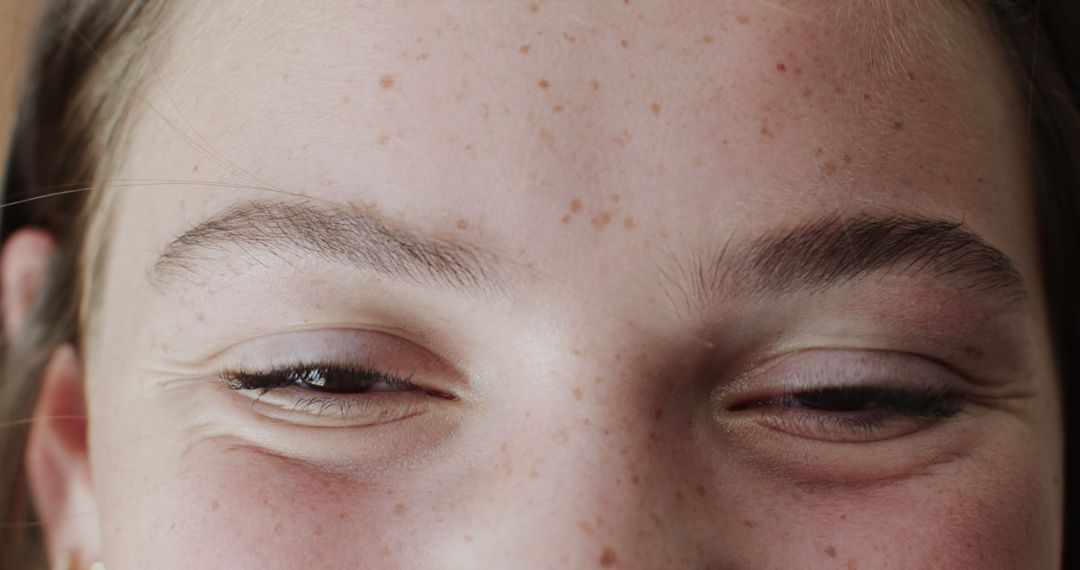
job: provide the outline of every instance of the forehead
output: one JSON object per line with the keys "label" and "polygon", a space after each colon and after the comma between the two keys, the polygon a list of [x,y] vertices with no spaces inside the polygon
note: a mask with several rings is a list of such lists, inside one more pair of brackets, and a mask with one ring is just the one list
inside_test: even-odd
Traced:
{"label": "forehead", "polygon": [[[585,240],[600,247],[649,244],[676,234],[719,240],[736,228],[767,227],[818,212],[858,209],[919,210],[963,220],[998,243],[1024,243],[1027,180],[1020,156],[1017,106],[994,46],[972,15],[931,2],[756,2],[626,2],[294,2],[278,0],[253,13],[244,2],[203,2],[178,15],[171,47],[146,91],[152,111],[141,114],[121,178],[162,178],[268,187],[331,200],[358,201],[421,225],[462,230],[507,252],[530,250],[542,257]],[[161,242],[246,191],[192,186],[130,193],[129,206],[152,213],[144,221]]]}

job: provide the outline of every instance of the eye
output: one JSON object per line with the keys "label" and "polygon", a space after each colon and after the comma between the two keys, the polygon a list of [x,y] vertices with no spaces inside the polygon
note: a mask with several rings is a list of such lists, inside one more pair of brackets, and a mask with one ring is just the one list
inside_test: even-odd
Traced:
{"label": "eye", "polygon": [[253,398],[252,409],[270,418],[304,424],[362,426],[396,421],[424,412],[438,400],[453,400],[454,396],[448,393],[422,387],[413,381],[412,375],[403,376],[397,373],[358,366],[320,363],[288,366],[264,371],[238,370],[223,370],[219,376],[226,387],[237,392],[244,392]]}
{"label": "eye", "polygon": [[221,375],[223,382],[230,388],[236,390],[267,390],[288,386],[293,386],[320,392],[347,394],[353,394],[377,391],[408,391],[417,389],[410,376],[404,377],[397,374],[365,368],[327,364],[296,366],[259,373],[239,371],[224,371]]}
{"label": "eye", "polygon": [[974,384],[943,363],[914,354],[884,350],[806,349],[785,353],[754,364],[716,391],[717,410],[734,425],[767,427],[780,434],[827,442],[850,443],[869,443],[897,438],[941,425],[965,411],[974,398]]}
{"label": "eye", "polygon": [[895,438],[927,427],[941,420],[955,416],[964,409],[964,398],[950,390],[929,388],[918,390],[865,386],[817,388],[803,391],[787,392],[778,396],[744,402],[731,407],[731,411],[756,415],[760,423],[794,435],[827,441],[850,442],[867,442]]}

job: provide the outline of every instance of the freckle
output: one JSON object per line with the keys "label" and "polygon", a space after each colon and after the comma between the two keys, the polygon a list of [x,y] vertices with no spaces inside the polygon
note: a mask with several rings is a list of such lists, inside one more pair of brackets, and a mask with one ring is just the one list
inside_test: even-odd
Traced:
{"label": "freckle", "polygon": [[561,113],[564,109],[565,108],[563,104],[555,104],[552,109],[554,113]]}
{"label": "freckle", "polygon": [[571,43],[576,43],[576,37],[572,35],[567,32],[563,32],[562,35],[564,39]]}
{"label": "freckle", "polygon": [[376,139],[376,143],[379,145],[385,145],[389,142],[390,138],[388,135],[384,134],[380,134]]}
{"label": "freckle", "polygon": [[802,94],[804,98],[808,98],[812,96],[813,92],[811,88],[808,88],[804,89]]}
{"label": "freckle", "polygon": [[473,541],[473,537],[469,534],[465,534],[463,538],[465,542],[470,543]]}
{"label": "freckle", "polygon": [[624,218],[624,225],[625,229],[630,230],[634,229],[635,225],[635,220],[631,217],[628,216]]}
{"label": "freckle", "polygon": [[602,230],[611,222],[612,214],[608,212],[603,212],[599,215],[594,217],[590,220],[593,226],[598,230]]}
{"label": "freckle", "polygon": [[197,312],[195,316],[197,321],[201,322],[205,321],[205,314],[201,312]]}
{"label": "freckle", "polygon": [[651,106],[650,108],[653,114],[657,114],[658,115],[661,111],[661,107],[658,103],[654,102]]}
{"label": "freckle", "polygon": [[695,490],[700,497],[705,497],[707,493],[705,488],[702,486],[698,486],[694,488],[696,489]]}
{"label": "freckle", "polygon": [[756,527],[758,525],[752,521],[748,520],[744,520],[744,526],[745,526],[752,529]]}
{"label": "freckle", "polygon": [[540,476],[539,475],[538,471],[534,468],[535,469],[531,469],[528,475],[530,479],[536,479]]}
{"label": "freckle", "polygon": [[815,156],[820,157],[824,156],[825,152],[825,150],[821,147],[817,147],[815,150]]}
{"label": "freckle", "polygon": [[610,547],[605,547],[602,552],[600,559],[600,563],[602,567],[610,567],[614,566],[617,562],[617,556],[615,551]]}
{"label": "freckle", "polygon": [[194,164],[191,170],[191,172],[198,172],[200,168],[200,165],[198,164]]}
{"label": "freckle", "polygon": [[402,503],[397,503],[394,508],[394,513],[399,516],[404,515],[407,511],[407,507]]}
{"label": "freckle", "polygon": [[744,16],[738,16],[737,19],[738,23],[744,25],[748,23],[749,21],[749,17],[742,15]]}
{"label": "freckle", "polygon": [[280,533],[283,529],[283,523],[279,522],[274,526],[273,531],[275,533]]}
{"label": "freckle", "polygon": [[629,43],[627,40],[623,39],[619,41],[621,42],[620,43],[623,48],[628,48],[629,44]]}
{"label": "freckle", "polygon": [[780,72],[786,72],[787,70],[786,65],[783,63],[777,63],[776,65],[776,69]]}
{"label": "freckle", "polygon": [[582,208],[582,204],[580,200],[575,198],[571,200],[570,207],[570,212],[579,212]]}
{"label": "freckle", "polygon": [[458,220],[456,224],[457,228],[464,230],[468,228],[469,226],[469,221],[463,218]]}
{"label": "freckle", "polygon": [[916,75],[913,73],[915,72],[908,72],[907,77],[908,75],[909,80],[914,81],[916,80]]}
{"label": "freckle", "polygon": [[853,160],[853,159],[850,155],[846,154],[844,155],[843,155],[842,159],[845,164],[851,164]]}
{"label": "freckle", "polygon": [[711,35],[706,35],[702,38],[702,42],[706,44],[710,44],[714,42],[715,40],[713,36]]}
{"label": "freckle", "polygon": [[550,84],[546,79],[542,79],[538,81],[538,86],[542,89],[546,90],[550,88]]}
{"label": "freckle", "polygon": [[527,44],[524,44],[519,48],[519,52],[523,54],[527,54],[529,53],[531,49],[531,45]]}
{"label": "freckle", "polygon": [[593,91],[597,91],[600,87],[600,83],[598,80],[594,79],[590,82],[591,87]]}
{"label": "freckle", "polygon": [[219,501],[214,499],[211,503],[211,509],[215,511],[217,511],[220,507]]}
{"label": "freckle", "polygon": [[896,121],[892,124],[894,129],[899,131],[904,129],[904,123],[900,121]]}
{"label": "freckle", "polygon": [[596,376],[594,379],[594,384],[598,385],[602,383],[603,382],[603,378],[600,376]]}
{"label": "freckle", "polygon": [[425,61],[430,58],[430,53],[428,52],[424,52],[420,54],[415,58],[418,61]]}
{"label": "freckle", "polygon": [[535,14],[539,11],[540,7],[537,3],[533,2],[528,5],[528,11]]}
{"label": "freckle", "polygon": [[575,399],[580,401],[583,397],[583,393],[580,387],[575,387],[572,392]]}
{"label": "freckle", "polygon": [[846,568],[849,570],[856,570],[857,568],[857,564],[855,559],[853,558],[849,558],[846,564]]}
{"label": "freckle", "polygon": [[565,224],[569,224],[571,220],[571,215],[569,214],[565,214],[561,219],[561,223]]}
{"label": "freckle", "polygon": [[830,545],[824,551],[828,556],[832,558],[836,558],[837,554],[836,550],[834,546]]}
{"label": "freckle", "polygon": [[654,420],[659,421],[663,418],[663,411],[661,408],[657,408],[654,412]]}
{"label": "freckle", "polygon": [[350,516],[348,512],[340,512],[338,518],[343,521],[347,520],[351,517]]}
{"label": "freckle", "polygon": [[379,82],[380,87],[384,89],[388,89],[392,88],[395,84],[395,79],[393,75],[389,74],[385,74],[380,77]]}
{"label": "freckle", "polygon": [[684,500],[684,496],[682,492],[680,491],[676,491],[675,498],[677,502],[681,502]]}
{"label": "freckle", "polygon": [[831,161],[828,161],[823,164],[822,168],[826,174],[831,175],[837,171],[837,167],[835,163]]}
{"label": "freckle", "polygon": [[775,134],[769,129],[767,125],[763,125],[760,130],[760,133],[764,136],[771,139],[775,137]]}
{"label": "freckle", "polygon": [[869,93],[865,93],[862,98],[866,101],[870,101],[871,100],[871,96]]}

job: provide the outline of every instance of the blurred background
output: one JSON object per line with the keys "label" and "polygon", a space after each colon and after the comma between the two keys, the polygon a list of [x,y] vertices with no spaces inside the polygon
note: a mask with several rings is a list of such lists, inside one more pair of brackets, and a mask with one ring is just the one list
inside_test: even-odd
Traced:
{"label": "blurred background", "polygon": [[[9,151],[9,147],[16,111],[17,101],[29,54],[30,41],[39,19],[44,0],[0,0],[0,172],[5,172]],[[0,175],[0,185],[5,177]]]}

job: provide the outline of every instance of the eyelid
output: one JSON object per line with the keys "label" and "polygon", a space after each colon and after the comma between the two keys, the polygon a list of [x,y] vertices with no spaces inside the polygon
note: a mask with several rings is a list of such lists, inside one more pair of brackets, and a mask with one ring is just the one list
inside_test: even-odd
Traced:
{"label": "eyelid", "polygon": [[786,392],[791,393],[827,388],[888,388],[901,390],[948,389],[962,390],[962,380],[957,374],[933,360],[906,353],[877,350],[828,349],[827,348],[792,351],[757,363],[731,380],[718,386],[714,392],[714,400],[727,407],[735,402],[769,398]]}
{"label": "eyelid", "polygon": [[[455,374],[436,356],[411,342],[380,332],[351,329],[327,329],[323,330],[293,331],[258,338],[239,344],[222,354],[215,379],[230,392],[231,400],[268,419],[286,424],[320,427],[362,427],[388,424],[434,409],[439,403],[457,399],[461,390]],[[415,390],[394,390],[353,393],[321,391],[283,380],[291,372],[319,368],[360,371],[409,379]],[[229,381],[238,375],[249,375],[250,385]]]}
{"label": "eyelid", "polygon": [[418,379],[440,382],[437,388],[448,391],[460,391],[460,377],[445,361],[419,345],[384,332],[358,329],[335,328],[314,330],[292,331],[258,338],[238,344],[221,354],[214,366],[216,370],[240,370],[259,372],[320,364],[334,364],[344,366],[352,366],[413,375]]}

